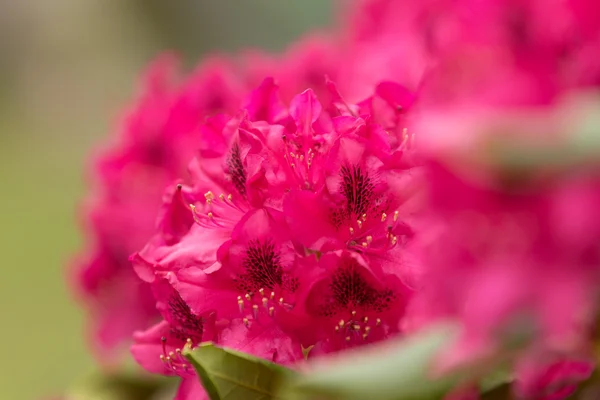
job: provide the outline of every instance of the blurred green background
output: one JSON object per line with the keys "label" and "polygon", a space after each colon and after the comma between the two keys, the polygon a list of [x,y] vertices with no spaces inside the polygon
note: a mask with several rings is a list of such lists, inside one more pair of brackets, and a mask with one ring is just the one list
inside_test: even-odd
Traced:
{"label": "blurred green background", "polygon": [[65,280],[65,266],[83,241],[75,221],[76,206],[84,193],[83,166],[90,149],[115,127],[119,110],[131,96],[138,72],[160,51],[170,49],[179,51],[188,65],[210,50],[233,51],[243,46],[257,46],[277,51],[309,28],[329,26],[333,5],[327,0],[1,0],[0,5],[0,181],[2,188],[0,199],[0,244],[3,272],[0,281],[0,307],[2,318],[0,353],[4,359],[0,366],[0,399],[31,399],[58,394],[72,381],[93,370],[93,361],[87,352],[83,332],[83,312],[72,298]]}

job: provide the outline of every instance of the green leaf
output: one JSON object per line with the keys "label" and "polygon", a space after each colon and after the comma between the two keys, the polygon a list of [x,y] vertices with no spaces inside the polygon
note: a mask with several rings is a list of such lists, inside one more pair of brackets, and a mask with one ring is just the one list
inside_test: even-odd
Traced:
{"label": "green leaf", "polygon": [[346,352],[335,357],[331,360],[325,360],[320,363],[316,363],[310,373],[304,376],[291,377],[281,389],[280,393],[285,393],[287,399],[299,400],[303,399],[392,400],[435,399],[439,398],[459,381],[457,376],[432,377],[432,364],[439,351],[453,341],[457,330],[454,326],[444,325],[410,338],[390,343],[388,342],[369,348]]}
{"label": "green leaf", "polygon": [[175,390],[167,379],[158,377],[154,378],[149,376],[130,373],[117,372],[106,374],[96,373],[88,377],[77,384],[68,391],[66,395],[66,400],[146,400],[158,398],[157,395],[166,390],[171,391]]}
{"label": "green leaf", "polygon": [[211,343],[205,343],[193,349],[184,352],[185,356],[197,371],[203,385],[211,400],[257,400],[284,399],[275,395],[276,389],[284,377],[288,379],[295,373],[282,366],[239,352],[215,346]]}

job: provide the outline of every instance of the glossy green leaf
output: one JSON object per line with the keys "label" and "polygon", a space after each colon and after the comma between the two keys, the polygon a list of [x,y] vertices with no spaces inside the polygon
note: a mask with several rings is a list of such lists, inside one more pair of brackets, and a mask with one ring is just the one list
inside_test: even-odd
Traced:
{"label": "glossy green leaf", "polygon": [[284,398],[275,394],[279,385],[284,378],[290,379],[294,372],[282,366],[236,351],[215,346],[210,343],[205,343],[190,351],[184,353],[197,372],[205,389],[212,400],[259,400],[282,399]]}
{"label": "glossy green leaf", "polygon": [[285,398],[297,400],[305,399],[384,400],[411,400],[438,399],[458,381],[458,376],[432,377],[432,364],[441,349],[450,344],[455,336],[456,327],[449,326],[441,326],[413,337],[364,349],[346,352],[332,359],[316,363],[310,373],[304,376],[296,377],[289,381],[280,389],[280,393],[285,394]]}

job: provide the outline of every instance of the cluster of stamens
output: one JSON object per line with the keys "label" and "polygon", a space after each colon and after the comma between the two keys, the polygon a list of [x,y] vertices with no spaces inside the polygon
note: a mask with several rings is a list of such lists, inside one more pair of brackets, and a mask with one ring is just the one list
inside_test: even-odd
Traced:
{"label": "cluster of stamens", "polygon": [[[181,375],[187,373],[193,374],[193,369],[184,356],[183,356],[181,348],[176,348],[175,351],[171,351],[167,352],[166,343],[167,345],[167,338],[163,336],[161,339],[162,347],[162,353],[159,357],[167,369],[175,372]],[[187,351],[188,350],[192,350],[194,347],[192,340],[193,339],[187,338],[186,342],[183,349]]]}
{"label": "cluster of stamens", "polygon": [[378,318],[371,320],[366,316],[359,318],[356,311],[352,311],[350,319],[348,320],[341,319],[334,327],[335,332],[338,334],[344,335],[345,342],[351,342],[354,340],[367,340],[372,333],[374,328],[379,328],[381,325],[381,320]]}
{"label": "cluster of stamens", "polygon": [[205,200],[205,208],[201,212],[195,204],[189,204],[189,208],[191,209],[195,222],[201,226],[211,228],[216,226],[219,227],[226,227],[237,221],[232,216],[231,210],[235,210],[235,215],[246,212],[245,211],[242,206],[234,201],[232,194],[226,195],[222,193],[216,197],[214,195],[210,190],[204,194]]}
{"label": "cluster of stamens", "polygon": [[284,134],[283,138],[285,150],[284,158],[293,172],[294,176],[302,186],[307,188],[310,187],[310,170],[316,154],[311,147],[304,154],[300,152],[296,153],[290,150],[286,136]]}
{"label": "cluster of stamens", "polygon": [[[256,293],[250,292],[245,294],[244,296],[238,296],[237,299],[238,307],[241,314],[246,316],[242,320],[246,327],[250,327],[252,320],[257,321],[260,315],[266,314],[270,317],[274,317],[276,310],[282,307],[289,310],[294,306],[285,301],[283,297],[277,297],[274,291],[269,292],[262,288]],[[251,311],[251,315],[245,314],[248,307]]]}
{"label": "cluster of stamens", "polygon": [[[349,227],[350,238],[349,246],[358,250],[383,251],[388,250],[393,247],[398,243],[398,236],[392,233],[399,218],[399,212],[395,210],[390,219],[386,213],[381,213],[380,221],[376,221],[372,228],[367,228],[368,215],[364,214],[357,220],[355,225]],[[382,232],[378,230],[382,226],[379,222],[384,223],[388,221],[385,225],[385,240],[382,240]]]}

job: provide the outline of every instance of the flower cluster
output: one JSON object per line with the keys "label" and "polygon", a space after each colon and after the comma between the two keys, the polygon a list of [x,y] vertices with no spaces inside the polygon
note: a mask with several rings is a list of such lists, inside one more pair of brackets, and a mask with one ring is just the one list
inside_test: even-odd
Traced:
{"label": "flower cluster", "polygon": [[181,353],[208,340],[287,366],[312,358],[413,332],[446,317],[458,320],[463,328],[459,341],[438,360],[445,369],[506,355],[516,372],[515,392],[525,398],[563,400],[591,373],[590,344],[594,334],[600,278],[600,184],[596,162],[571,162],[576,103],[572,100],[600,87],[600,7],[586,0],[426,1],[360,0],[337,37],[312,35],[293,46],[281,57],[246,51],[242,69],[227,59],[209,59],[184,83],[171,83],[171,59],[160,60],[147,75],[142,96],[114,146],[94,164],[95,192],[86,214],[95,246],[78,269],[77,278],[93,309],[97,345],[103,353],[133,336],[132,354],[139,364],[151,372],[182,377],[177,399],[201,398],[203,391],[192,367]]}
{"label": "flower cluster", "polygon": [[[404,268],[403,248],[414,234],[408,222],[411,217],[411,164],[399,162],[399,152],[407,151],[409,140],[399,143],[368,115],[360,116],[349,108],[321,104],[312,90],[308,89],[292,99],[287,107],[278,101],[277,88],[271,79],[267,79],[251,95],[247,107],[234,117],[217,116],[208,120],[200,136],[198,155],[190,167],[191,182],[171,187],[161,215],[158,234],[133,258],[135,271],[153,288],[163,320],[148,330],[134,335],[133,355],[147,370],[176,374],[197,381],[194,372],[180,354],[182,348],[210,340],[280,363],[289,364],[302,359],[302,349],[312,346],[311,357],[385,339],[399,332],[400,322],[412,293],[410,268]],[[331,96],[341,97],[330,82]]]}

